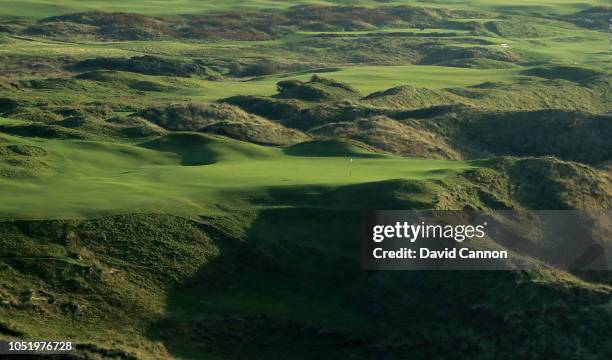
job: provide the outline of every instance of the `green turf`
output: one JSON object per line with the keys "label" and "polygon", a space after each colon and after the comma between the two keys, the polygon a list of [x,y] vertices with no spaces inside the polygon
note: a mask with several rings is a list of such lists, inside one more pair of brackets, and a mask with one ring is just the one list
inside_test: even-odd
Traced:
{"label": "green turf", "polygon": [[[355,87],[363,93],[366,94],[404,84],[435,89],[466,86],[477,84],[494,79],[498,81],[507,81],[517,78],[517,72],[512,69],[501,69],[487,70],[451,67],[414,65],[407,65],[403,66],[355,66],[343,68],[336,72],[326,72],[324,76],[347,83]],[[294,77],[303,80],[308,79],[308,74]]]}
{"label": "green turf", "polygon": [[416,28],[391,28],[387,29],[375,30],[367,31],[369,30],[357,31],[299,31],[295,34],[304,35],[339,35],[352,36],[356,35],[379,34],[383,35],[387,33],[405,33],[426,34],[435,33],[468,34],[468,30],[456,30],[441,28],[428,28],[424,29]]}
{"label": "green turf", "polygon": [[[249,203],[249,198],[256,198],[275,188],[300,189],[314,186],[333,187],[391,179],[448,179],[452,181],[453,175],[472,166],[465,162],[424,160],[387,156],[383,158],[364,157],[363,149],[347,149],[332,156],[312,157],[312,147],[286,153],[281,150],[200,134],[178,134],[176,138],[163,145],[158,143],[148,144],[144,147],[97,142],[71,141],[24,141],[46,148],[50,153],[50,174],[31,179],[0,179],[0,216],[14,218],[79,218],[126,212],[166,212],[188,214],[210,211],[217,205],[226,206]],[[185,156],[190,156],[191,161],[185,165]],[[158,148],[164,151],[158,151],[148,148]],[[326,149],[317,149],[318,154]]]}
{"label": "green turf", "polygon": [[[144,358],[224,359],[433,358],[485,358],[493,352],[516,358],[609,358],[605,335],[610,327],[610,280],[586,282],[559,270],[546,274],[517,272],[362,272],[359,267],[360,209],[547,209],[602,208],[610,205],[609,176],[598,169],[608,158],[606,117],[594,114],[608,110],[608,32],[585,29],[557,17],[598,5],[609,5],[609,0],[473,0],[284,0],[22,0],[0,0],[0,133],[0,338],[20,331],[25,339],[68,339],[101,347],[90,358]],[[103,41],[110,39],[147,39],[138,27],[119,36],[93,35],[83,26],[60,24],[38,33],[36,19],[79,11],[122,11],[158,16],[250,9],[284,9],[299,4],[386,6],[404,4],[480,12],[454,13],[424,30],[404,27],[407,23],[378,26],[377,22],[326,24],[258,33],[249,17],[215,30],[195,38],[169,33],[149,41]],[[197,61],[198,69],[189,77],[173,77],[177,72],[130,68],[122,71],[94,70],[78,66],[81,60],[99,57],[126,57],[153,55],[184,65]],[[315,140],[283,148],[257,145],[207,133],[213,131],[254,141],[288,137],[283,126],[296,128],[296,138]],[[285,82],[282,86],[326,90],[316,98],[291,90],[271,99],[280,80],[309,80],[313,74],[345,84]],[[279,67],[263,76],[240,71],[268,60]],[[248,95],[238,107],[206,103],[237,95]],[[362,95],[382,92],[365,100],[344,85],[350,85]],[[488,160],[431,160],[435,158],[469,159],[496,156]],[[460,102],[469,106],[426,107]],[[172,126],[200,133],[172,132]],[[368,30],[339,32],[344,28]]]}
{"label": "green turf", "polygon": [[[406,65],[404,66],[354,66],[339,68],[331,73],[322,68],[321,72],[325,77],[348,83],[363,94],[367,94],[396,86],[409,84],[415,86],[435,89],[466,86],[478,84],[494,79],[498,81],[510,81],[521,77],[517,69],[504,69],[486,70],[450,67]],[[305,74],[289,74],[269,76],[249,81],[231,81],[223,82],[223,86],[219,86],[219,82],[203,80],[192,81],[195,87],[176,93],[180,95],[203,100],[215,100],[236,95],[248,94],[259,95],[272,95],[276,93],[276,83],[281,80],[290,79],[308,80],[317,69]]]}

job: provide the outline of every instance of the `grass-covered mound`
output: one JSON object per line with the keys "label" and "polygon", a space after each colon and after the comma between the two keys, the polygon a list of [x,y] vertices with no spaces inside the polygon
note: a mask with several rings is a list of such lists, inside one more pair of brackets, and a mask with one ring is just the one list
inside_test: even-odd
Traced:
{"label": "grass-covered mound", "polygon": [[5,115],[9,114],[18,108],[20,105],[19,101],[9,98],[0,98],[0,113],[1,113]]}
{"label": "grass-covered mound", "polygon": [[[2,252],[2,270],[0,276],[4,284],[0,289],[2,320],[2,336],[49,338],[62,335],[76,340],[78,356],[101,358],[118,357],[129,359],[141,358],[160,351],[147,338],[141,327],[143,323],[156,321],[161,313],[165,289],[184,280],[217,254],[217,246],[192,222],[171,216],[139,215],[125,215],[111,218],[101,218],[89,221],[75,221],[3,222],[0,226],[5,240]],[[190,260],[180,265],[173,263],[177,258]],[[122,341],[122,345],[112,343]]]}
{"label": "grass-covered mound", "polygon": [[250,113],[259,115],[269,119],[278,120],[286,120],[294,116],[298,112],[304,109],[305,105],[302,101],[294,99],[283,99],[267,97],[246,95],[240,95],[224,99],[222,101],[239,107]]}
{"label": "grass-covered mound", "polygon": [[[334,156],[321,156],[335,147],[319,147],[319,152],[308,152],[309,145],[301,145],[292,150],[300,150],[293,156],[279,148],[257,145],[220,136],[194,132],[171,132],[165,136],[139,142],[140,146],[109,141],[49,141],[7,136],[7,144],[37,145],[48,151],[49,177],[16,181],[1,179],[0,195],[5,199],[0,210],[0,217],[21,218],[70,218],[99,216],[132,212],[151,212],[160,211],[191,216],[213,212],[215,208],[246,207],[277,192],[291,192],[291,201],[298,199],[312,188],[328,188],[394,179],[453,181],[459,173],[471,167],[467,162],[402,158],[395,156],[383,156],[362,145],[351,145],[349,152],[341,152]],[[104,196],[83,196],[83,194],[104,194]]]}
{"label": "grass-covered mound", "polygon": [[396,87],[384,91],[372,93],[362,99],[368,103],[377,106],[400,108],[424,108],[437,105],[459,103],[464,99],[444,91],[436,90],[425,88],[419,88],[408,85]]}
{"label": "grass-covered mound", "polygon": [[119,90],[123,89],[128,90],[133,90],[147,92],[168,92],[176,89],[175,85],[162,79],[154,79],[135,73],[111,70],[94,70],[96,71],[85,72],[76,76],[75,79],[80,80],[86,80],[85,83],[90,82],[102,86]]}
{"label": "grass-covered mound", "polygon": [[409,109],[402,110],[345,104],[316,106],[302,111],[289,120],[286,125],[298,128],[315,137],[354,139],[377,149],[397,154],[438,159],[480,158],[495,155],[534,156],[555,156],[563,159],[577,161],[594,165],[600,165],[612,159],[612,150],[607,140],[612,130],[609,116],[572,111],[556,110],[514,111],[496,111],[461,105],[445,105],[413,110]]}
{"label": "grass-covered mound", "polygon": [[261,117],[250,114],[234,106],[226,104],[177,103],[148,108],[141,111],[138,115],[168,130],[175,131],[194,131],[209,132],[227,136],[236,139],[260,144],[285,145],[307,140],[309,138],[297,130],[289,129]]}
{"label": "grass-covered mound", "polygon": [[42,19],[23,30],[27,34],[61,38],[68,37],[90,37],[102,40],[143,40],[159,38],[169,35],[170,31],[164,21],[153,17],[134,13],[130,13],[93,11],[94,12],[85,12],[62,15]]}
{"label": "grass-covered mound", "polygon": [[498,158],[480,162],[485,166],[469,172],[465,175],[471,182],[481,189],[478,196],[483,202],[483,207],[503,207],[512,208],[521,207],[546,210],[551,209],[567,210],[572,209],[610,209],[612,205],[612,179],[609,174],[575,162],[568,162],[550,157],[541,158]]}
{"label": "grass-covered mound", "polygon": [[340,100],[356,99],[362,96],[356,89],[347,84],[330,79],[313,75],[309,82],[293,81],[282,81],[278,83],[279,94],[275,96],[284,99],[295,99],[314,102]]}
{"label": "grass-covered mound", "polygon": [[609,75],[605,72],[589,68],[570,66],[551,66],[547,67],[535,67],[521,72],[527,75],[540,77],[550,79],[561,79],[586,84],[595,80],[603,79]]}
{"label": "grass-covered mound", "polygon": [[522,60],[520,56],[512,51],[487,47],[479,47],[475,46],[471,47],[434,46],[433,46],[427,48],[419,62],[419,64],[429,65],[432,64],[444,64],[451,61],[470,60],[490,60],[508,63],[507,67],[511,67],[513,63],[518,63]]}
{"label": "grass-covered mound", "polygon": [[[74,13],[43,18],[21,29],[21,33],[56,38],[76,37],[103,40],[146,40],[168,38],[201,39],[268,40],[298,30],[323,31],[351,31],[393,27],[397,28],[434,27],[446,24],[449,19],[482,15],[476,12],[454,11],[443,9],[425,8],[406,6],[387,7],[375,9],[355,6],[311,6],[293,7],[285,11],[239,11],[190,14],[186,16],[162,17],[154,17],[135,13],[94,11]],[[454,27],[462,27],[461,23],[457,22]]]}
{"label": "grass-covered mound", "polygon": [[468,157],[482,157],[488,154],[524,156],[543,156],[552,155],[563,159],[583,162],[597,165],[612,158],[612,148],[607,140],[612,134],[612,124],[607,116],[596,116],[586,113],[551,110],[507,112],[503,111],[484,111],[472,108],[461,107],[459,108],[442,108],[440,114],[433,111],[430,116],[419,119],[423,115],[418,111],[401,114],[403,124],[436,134],[447,140],[452,148]]}
{"label": "grass-covered mound", "polygon": [[577,85],[566,81],[551,80],[542,82],[533,82],[529,81],[517,84],[486,84],[464,88],[453,88],[448,91],[465,99],[464,103],[487,108],[516,109],[548,109],[583,110],[597,113],[608,110],[610,102],[609,82],[595,82],[585,86]]}
{"label": "grass-covered mound", "polygon": [[593,76],[593,72],[579,68],[579,72],[568,68],[566,72],[561,71],[537,69],[527,72],[531,75],[544,76],[555,76],[555,79],[543,81],[528,80],[518,83],[506,83],[488,82],[468,87],[459,87],[435,90],[405,86],[398,87],[369,95],[363,99],[372,105],[411,108],[419,108],[434,105],[453,104],[457,103],[492,109],[515,109],[519,110],[540,109],[551,109],[583,110],[597,113],[607,111],[611,100],[610,83],[605,75],[592,77],[590,81],[585,80],[579,84],[567,81],[557,80],[557,77],[572,77],[574,81],[578,81],[577,77],[588,74]]}
{"label": "grass-covered mound", "polygon": [[17,105],[5,113],[12,118],[25,120],[0,125],[3,132],[21,136],[63,139],[119,139],[124,140],[163,135],[165,130],[141,118],[128,116],[120,112],[115,112],[112,108],[99,104],[81,105],[83,104],[67,105],[41,104],[34,106],[28,102],[20,103],[15,101]]}
{"label": "grass-covered mound", "polygon": [[396,154],[434,159],[459,159],[463,157],[445,142],[443,137],[417,128],[405,125],[384,116],[375,116],[368,118],[359,118],[355,121],[331,123],[310,129],[309,134],[319,137],[353,139],[364,143],[377,149]]}
{"label": "grass-covered mound", "polygon": [[163,58],[155,56],[146,55],[144,56],[137,56],[129,58],[111,58],[105,57],[82,60],[70,68],[81,71],[104,70],[109,70],[124,71],[152,75],[159,75],[188,77],[192,75],[202,75],[206,74],[206,69],[201,65],[173,59]]}
{"label": "grass-covered mound", "polygon": [[43,91],[47,90],[84,92],[99,91],[103,89],[97,84],[79,81],[79,79],[89,79],[88,75],[81,78],[63,77],[58,77],[42,78],[23,81],[18,84],[19,88],[24,89],[29,89]]}
{"label": "grass-covered mound", "polygon": [[561,22],[557,22],[550,20],[545,20],[540,18],[536,19],[524,17],[511,17],[511,18],[487,22],[484,27],[492,33],[505,38],[540,38],[548,36],[549,37],[562,34],[562,27],[567,27],[568,25]]}
{"label": "grass-covered mound", "polygon": [[[581,354],[587,352],[596,357],[605,357],[606,330],[611,324],[606,308],[611,292],[609,286],[589,284],[563,272],[388,272],[366,273],[358,270],[358,249],[350,244],[358,237],[360,216],[356,211],[297,208],[242,211],[232,216],[209,217],[196,221],[169,215],[136,214],[67,221],[5,221],[0,223],[6,242],[2,249],[3,285],[0,289],[3,336],[18,338],[69,338],[76,343],[78,355],[146,358],[175,356],[182,358],[209,356],[237,358],[250,353],[255,359],[289,355],[297,359],[326,358],[336,353],[366,357],[402,356],[416,348],[427,357],[438,357],[451,352],[466,357],[478,357],[486,348],[494,347],[516,356]],[[417,183],[396,183],[391,198],[422,189]],[[361,192],[383,198],[387,195],[361,188]],[[595,332],[579,330],[586,320]],[[435,347],[423,334],[436,334]],[[462,347],[456,348],[456,337],[461,335]],[[559,322],[568,325],[561,332]],[[544,331],[533,333],[534,327]]]}
{"label": "grass-covered mound", "polygon": [[16,178],[38,176],[43,175],[46,171],[48,166],[46,162],[48,153],[45,149],[37,146],[27,145],[4,145],[0,144],[0,177],[9,178]]}
{"label": "grass-covered mound", "polygon": [[369,158],[384,157],[384,155],[374,153],[364,145],[355,142],[336,140],[316,140],[314,141],[304,142],[287,147],[283,150],[285,154],[292,156],[319,157],[334,157],[357,158]]}
{"label": "grass-covered mound", "polygon": [[302,141],[309,140],[308,136],[295,129],[288,129],[276,123],[260,118],[250,122],[236,122],[223,120],[204,127],[201,131],[222,135],[235,139],[258,144],[271,145],[290,145]]}
{"label": "grass-covered mound", "polygon": [[185,132],[185,133],[178,132],[169,134],[165,136],[140,144],[142,147],[159,151],[177,154],[181,160],[180,164],[190,166],[215,164],[224,160],[247,159],[264,159],[273,155],[264,148],[258,147],[247,143],[225,140],[222,138],[196,133]]}
{"label": "grass-covered mound", "polygon": [[23,124],[0,125],[0,132],[8,134],[26,137],[44,138],[51,139],[86,139],[91,138],[91,136],[83,132],[56,125],[52,125],[35,123],[21,123]]}
{"label": "grass-covered mound", "polygon": [[0,44],[10,44],[14,42],[12,39],[4,34],[0,34]]}
{"label": "grass-covered mound", "polygon": [[331,123],[352,121],[364,117],[369,117],[379,115],[386,115],[393,112],[393,110],[381,108],[354,102],[338,102],[340,103],[322,104],[308,108],[296,113],[284,122],[286,126],[299,129],[305,131],[313,128]]}
{"label": "grass-covered mound", "polygon": [[603,30],[607,29],[609,25],[609,19],[612,19],[612,7],[608,6],[599,6],[595,7],[591,7],[571,15],[565,17],[564,19],[571,21],[575,23],[579,26],[587,28]]}
{"label": "grass-covered mound", "polygon": [[143,119],[137,117],[127,116],[118,116],[114,117],[110,117],[104,120],[91,119],[79,117],[68,118],[56,124],[71,128],[75,128],[101,138],[106,139],[115,139],[132,141],[138,139],[163,135],[167,132],[162,128],[158,127]]}
{"label": "grass-covered mound", "polygon": [[510,62],[504,61],[485,58],[470,58],[466,59],[456,59],[440,62],[435,65],[450,67],[468,68],[483,69],[507,69],[516,68],[518,65]]}
{"label": "grass-covered mound", "polygon": [[211,104],[186,102],[184,103],[175,103],[159,105],[144,109],[138,113],[138,115],[168,130],[175,131],[196,131],[206,126],[216,122],[225,120],[237,122],[245,122],[252,121],[255,117],[234,106],[222,104]]}

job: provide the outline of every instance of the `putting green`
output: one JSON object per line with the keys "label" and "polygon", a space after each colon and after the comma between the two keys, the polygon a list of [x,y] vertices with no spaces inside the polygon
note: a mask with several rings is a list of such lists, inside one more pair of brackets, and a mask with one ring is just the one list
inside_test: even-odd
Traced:
{"label": "putting green", "polygon": [[292,151],[255,145],[214,136],[195,134],[176,134],[162,145],[154,141],[142,146],[82,141],[42,141],[11,138],[15,142],[43,147],[50,153],[47,158],[48,166],[39,176],[15,179],[0,178],[0,218],[78,218],[125,212],[166,212],[182,214],[196,214],[214,211],[220,207],[254,205],[251,200],[263,196],[273,190],[299,188],[305,191],[314,187],[331,187],[393,179],[452,179],[455,174],[470,167],[469,163],[457,161],[439,161],[381,156],[347,144],[341,152],[333,150],[337,156],[322,157],[310,156],[308,152]]}

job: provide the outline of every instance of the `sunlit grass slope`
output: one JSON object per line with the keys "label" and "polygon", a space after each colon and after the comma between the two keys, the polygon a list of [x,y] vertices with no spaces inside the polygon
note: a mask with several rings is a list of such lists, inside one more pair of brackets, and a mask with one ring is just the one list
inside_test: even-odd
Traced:
{"label": "sunlit grass slope", "polygon": [[0,178],[1,217],[20,218],[59,218],[90,217],[113,213],[148,211],[177,213],[188,215],[246,203],[275,189],[289,188],[306,190],[311,187],[331,187],[393,179],[446,179],[453,182],[453,174],[470,167],[469,163],[461,162],[412,159],[374,154],[353,145],[334,142],[315,143],[288,149],[265,147],[212,136],[192,133],[177,133],[139,145],[127,145],[81,141],[41,141],[10,138],[13,143],[25,143],[45,148],[49,154],[47,159],[48,169],[37,177],[12,179]]}
{"label": "sunlit grass slope", "polygon": [[[401,66],[354,66],[338,68],[331,72],[325,69],[321,70],[325,77],[344,82],[349,84],[365,95],[379,90],[407,84],[434,89],[475,85],[488,81],[510,81],[520,78],[519,70],[513,69],[501,69],[487,70],[464,68],[418,65],[405,65]],[[274,75],[248,81],[225,82],[223,86],[219,86],[218,82],[203,80],[196,81],[197,87],[185,91],[179,94],[205,100],[216,100],[222,98],[246,93],[266,96],[276,94],[276,83],[281,80],[288,79],[295,79],[306,81],[318,70],[314,70],[306,73],[296,74]]]}

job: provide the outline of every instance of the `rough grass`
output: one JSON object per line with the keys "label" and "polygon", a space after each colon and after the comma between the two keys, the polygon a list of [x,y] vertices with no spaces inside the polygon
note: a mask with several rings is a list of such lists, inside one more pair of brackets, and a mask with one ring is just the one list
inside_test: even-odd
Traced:
{"label": "rough grass", "polygon": [[354,121],[336,122],[312,128],[309,133],[318,137],[354,139],[365,143],[375,148],[395,154],[433,159],[461,159],[463,156],[449,145],[443,137],[414,127],[404,125],[385,116],[375,116],[368,118],[360,118]]}
{"label": "rough grass", "polygon": [[[548,72],[538,69],[528,72],[529,74],[558,79],[573,77],[576,81],[579,76],[581,84],[559,81],[525,81],[517,84],[488,82],[469,87],[461,87],[439,90],[434,90],[409,86],[403,86],[372,94],[363,99],[368,103],[377,106],[412,108],[421,108],[436,105],[464,104],[483,108],[498,109],[520,109],[524,110],[537,109],[549,109],[582,110],[597,113],[608,111],[610,102],[609,83],[589,80],[583,76],[567,74],[561,71]],[[592,76],[593,72],[584,69],[582,73],[587,73]]]}
{"label": "rough grass", "polygon": [[524,71],[523,73],[531,76],[535,76],[550,79],[561,79],[587,84],[590,82],[596,81],[599,79],[603,79],[609,75],[605,72],[594,69],[572,66],[551,66],[549,67],[535,67]]}
{"label": "rough grass", "polygon": [[126,71],[151,75],[162,75],[186,77],[196,74],[203,74],[207,71],[200,66],[171,59],[167,59],[153,56],[140,56],[142,57],[122,58],[97,58],[81,61],[73,66],[75,70],[109,70]]}
{"label": "rough grass", "polygon": [[575,23],[580,26],[588,28],[593,28],[603,30],[607,28],[609,20],[612,15],[612,7],[608,6],[600,6],[596,7],[591,7],[571,15],[565,17],[565,19],[569,20]]}
{"label": "rough grass", "polygon": [[[608,353],[601,345],[611,321],[606,309],[611,287],[587,283],[563,272],[382,272],[371,274],[358,271],[358,248],[351,245],[359,230],[360,212],[343,209],[310,209],[300,205],[287,209],[272,208],[242,211],[230,216],[208,217],[195,221],[174,216],[145,214],[102,217],[88,220],[50,221],[3,221],[0,225],[4,238],[0,293],[4,335],[26,338],[68,338],[77,343],[80,355],[121,357],[238,358],[248,353],[257,358],[292,354],[297,358],[329,358],[329,353],[368,357],[404,354],[414,347],[425,347],[427,357],[440,357],[452,351],[466,357],[477,357],[484,347],[494,346],[516,356],[578,354],[586,353],[603,359]],[[354,193],[374,197],[383,206],[415,206],[415,202],[402,200],[404,194],[427,193],[440,190],[416,181],[398,181],[347,187],[332,195],[338,202],[354,199]],[[419,335],[435,333],[440,345],[427,348],[428,340]],[[451,340],[460,333],[466,346],[456,349]],[[594,333],[576,330],[586,319]],[[517,348],[514,343],[528,334],[530,340]],[[401,306],[408,300],[422,305],[417,308]],[[270,197],[290,199],[286,193],[273,193]],[[568,330],[559,333],[558,323],[568,324]],[[504,332],[503,342],[491,332]],[[533,333],[534,326],[547,331]],[[568,337],[580,344],[567,344]],[[447,306],[450,297],[455,307]]]}
{"label": "rough grass", "polygon": [[178,103],[144,109],[138,115],[166,129],[174,131],[197,131],[220,134],[236,139],[260,144],[277,145],[286,145],[307,140],[307,136],[296,130],[287,128],[263,118],[249,114],[237,107],[225,104],[201,104],[191,103]]}
{"label": "rough grass", "polygon": [[609,209],[612,205],[612,178],[604,172],[599,171],[582,164],[562,161],[554,158],[503,158],[488,160],[479,163],[484,166],[468,173],[465,175],[486,191],[480,195],[481,199],[485,199],[484,206],[492,206],[496,200],[499,207],[502,203],[509,208],[521,206],[531,209],[557,209],[561,210],[578,209]]}
{"label": "rough grass", "polygon": [[[315,102],[322,101],[347,100],[360,98],[361,94],[355,89],[349,85],[332,79],[324,78],[314,75],[309,82],[301,82],[286,88],[282,88],[277,97],[282,98],[294,99],[306,101],[311,101]],[[278,86],[283,83],[280,82],[276,85]]]}

